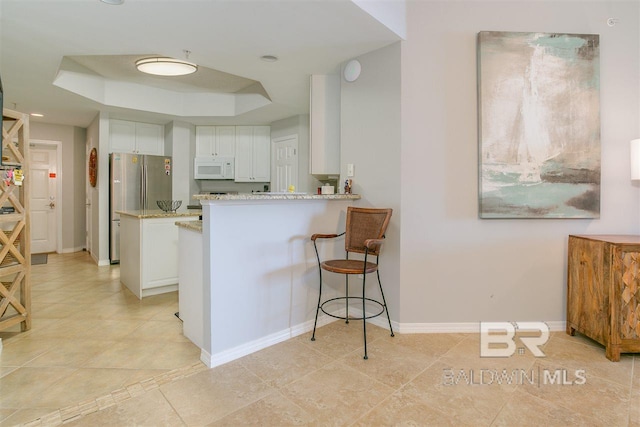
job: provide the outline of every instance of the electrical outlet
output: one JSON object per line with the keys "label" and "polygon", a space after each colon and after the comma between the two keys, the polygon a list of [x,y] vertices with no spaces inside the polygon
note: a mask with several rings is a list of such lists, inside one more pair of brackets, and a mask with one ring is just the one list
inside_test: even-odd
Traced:
{"label": "electrical outlet", "polygon": [[347,164],[347,176],[349,177],[353,177],[354,175],[354,164]]}

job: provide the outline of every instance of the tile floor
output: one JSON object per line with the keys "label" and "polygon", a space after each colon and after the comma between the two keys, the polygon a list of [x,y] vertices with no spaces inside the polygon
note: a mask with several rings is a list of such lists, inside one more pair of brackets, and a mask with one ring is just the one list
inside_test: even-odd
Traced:
{"label": "tile floor", "polygon": [[199,361],[200,350],[181,334],[181,321],[173,314],[177,311],[177,292],[146,298],[140,301],[119,282],[119,265],[98,267],[85,251],[71,254],[49,254],[47,265],[32,265],[32,330],[19,334],[19,326],[0,332],[3,348],[0,354],[0,425],[13,425],[32,420],[90,397],[98,397],[132,383],[171,372]]}
{"label": "tile floor", "polygon": [[175,294],[139,302],[119,286],[116,267],[95,267],[85,254],[50,256],[48,266],[34,266],[34,329],[27,334],[14,335],[3,333],[4,349],[0,357],[0,425],[135,426],[230,426],[251,425],[274,426],[296,425],[375,426],[391,425],[514,426],[565,425],[640,426],[640,369],[634,369],[637,357],[624,354],[619,364],[608,361],[601,346],[583,337],[554,333],[544,347],[546,358],[535,358],[529,353],[503,359],[479,357],[479,337],[475,334],[398,334],[392,339],[383,328],[369,327],[369,360],[363,360],[359,322],[335,322],[318,330],[315,343],[305,334],[214,369],[207,369],[197,361],[199,352],[179,335],[179,325],[171,317],[177,306]]}

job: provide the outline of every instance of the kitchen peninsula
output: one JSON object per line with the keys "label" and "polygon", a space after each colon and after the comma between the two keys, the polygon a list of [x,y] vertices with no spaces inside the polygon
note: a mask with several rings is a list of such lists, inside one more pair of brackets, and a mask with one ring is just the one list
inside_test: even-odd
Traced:
{"label": "kitchen peninsula", "polygon": [[[184,327],[187,335],[195,329],[201,335],[191,340],[201,347],[201,360],[211,368],[303,333],[312,329],[318,297],[318,277],[316,256],[310,238],[313,233],[340,233],[344,231],[347,207],[361,197],[357,195],[312,195],[289,193],[259,193],[231,195],[195,195],[202,205],[202,235],[198,233],[196,227],[181,222],[180,239],[180,286],[200,286],[192,296],[201,291],[202,298],[192,298],[196,303],[192,310],[201,310],[202,329],[195,328],[185,319]],[[319,247],[321,257],[344,256],[344,239],[330,239]],[[198,263],[196,257],[183,257],[182,252],[190,249],[195,253],[198,244],[202,247],[201,272],[201,286],[198,282]],[[337,278],[326,278],[328,296],[343,290],[343,282]],[[183,273],[188,271],[191,283],[183,283]],[[195,244],[201,235],[201,242]]]}
{"label": "kitchen peninsula", "polygon": [[120,226],[120,281],[140,299],[146,296],[174,291],[178,290],[178,231],[175,225],[176,219],[191,220],[197,220],[202,212],[194,210],[182,212],[166,212],[159,210],[137,210],[133,211],[117,211],[121,215]]}

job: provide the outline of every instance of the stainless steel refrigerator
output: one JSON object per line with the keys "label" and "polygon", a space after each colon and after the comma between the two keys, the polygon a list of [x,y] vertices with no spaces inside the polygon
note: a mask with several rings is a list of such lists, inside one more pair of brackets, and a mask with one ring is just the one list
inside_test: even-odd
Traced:
{"label": "stainless steel refrigerator", "polygon": [[172,200],[172,160],[170,156],[141,155],[126,153],[111,153],[110,159],[110,263],[118,263],[120,259],[120,216],[116,211],[152,210],[159,209],[156,200]]}

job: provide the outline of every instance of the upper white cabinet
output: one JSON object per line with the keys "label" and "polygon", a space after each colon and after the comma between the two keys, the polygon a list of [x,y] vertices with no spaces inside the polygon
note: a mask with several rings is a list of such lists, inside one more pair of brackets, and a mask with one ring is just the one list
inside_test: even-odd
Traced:
{"label": "upper white cabinet", "polygon": [[235,182],[270,182],[270,126],[236,126],[235,163]]}
{"label": "upper white cabinet", "polygon": [[139,154],[164,155],[164,127],[160,125],[119,120],[110,120],[109,133],[110,131],[109,152],[135,153]]}
{"label": "upper white cabinet", "polygon": [[215,157],[219,156],[226,157],[235,157],[236,126],[196,126],[196,157]]}
{"label": "upper white cabinet", "polygon": [[336,75],[312,75],[310,82],[310,173],[316,175],[340,175],[340,77]]}

